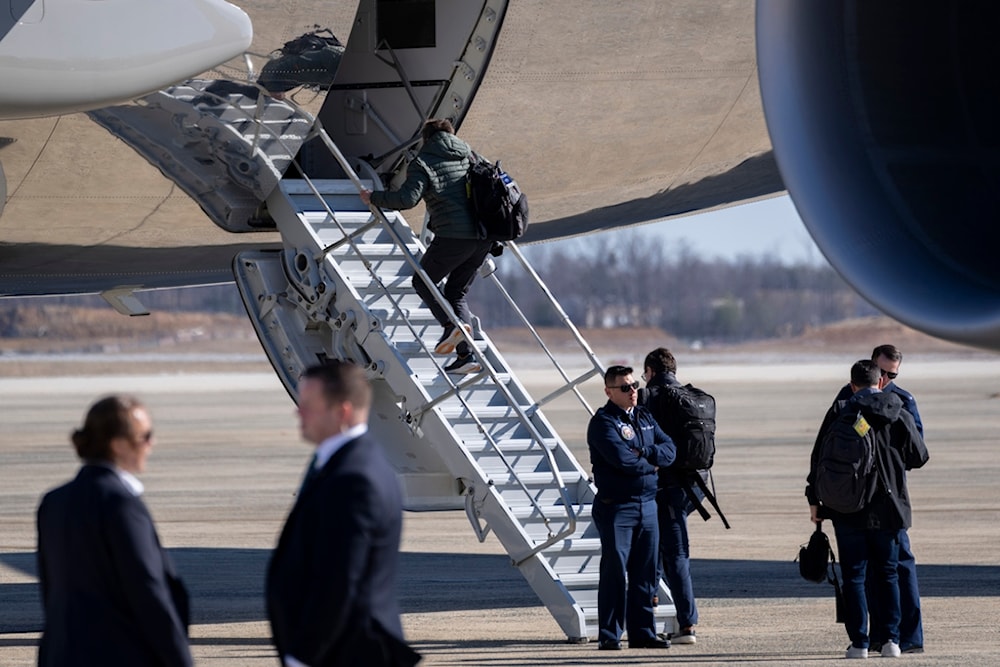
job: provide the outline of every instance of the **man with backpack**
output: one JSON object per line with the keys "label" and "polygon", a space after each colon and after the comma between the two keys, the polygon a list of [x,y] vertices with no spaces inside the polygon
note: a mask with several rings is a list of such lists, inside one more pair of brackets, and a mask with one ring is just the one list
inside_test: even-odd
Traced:
{"label": "man with backpack", "polygon": [[480,267],[493,246],[493,240],[479,238],[478,225],[471,215],[466,189],[466,180],[472,154],[470,146],[456,136],[452,123],[446,119],[431,119],[424,124],[422,131],[423,146],[408,167],[407,178],[398,189],[391,191],[361,191],[360,196],[364,204],[399,210],[413,208],[421,199],[425,200],[429,229],[435,234],[419,263],[434,285],[428,285],[416,275],[413,280],[414,289],[431,311],[444,330],[435,347],[435,353],[445,355],[457,352],[457,359],[443,369],[448,373],[465,374],[479,372],[481,368],[459,329],[434,297],[433,286],[447,278],[442,295],[451,305],[467,334],[471,334],[471,312],[465,299]]}
{"label": "man with backpack", "polygon": [[687,516],[700,506],[705,494],[694,480],[697,476],[701,482],[714,457],[714,399],[692,387],[686,388],[676,379],[676,360],[668,349],[660,347],[645,355],[643,380],[647,383],[639,402],[647,407],[660,427],[675,442],[677,457],[672,465],[658,470],[657,506],[659,535],[658,572],[666,582],[675,606],[678,631],[669,635],[672,644],[695,644],[698,614],[690,571],[689,542]]}
{"label": "man with backpack", "polygon": [[[805,493],[810,506],[810,519],[817,524],[828,517],[833,522],[844,581],[845,626],[851,642],[846,652],[846,658],[867,658],[871,636],[884,637],[879,653],[884,657],[899,657],[900,608],[898,582],[898,563],[901,532],[911,524],[912,513],[905,477],[905,470],[923,467],[929,456],[913,418],[895,393],[880,391],[881,368],[872,360],[861,360],[852,365],[850,383],[853,394],[848,400],[834,403],[825,416],[812,451]],[[868,595],[872,596],[883,613],[879,628],[869,628]],[[871,571],[873,577],[866,595],[866,573]]]}
{"label": "man with backpack", "polygon": [[[900,648],[903,653],[923,653],[923,635],[920,598],[915,559],[907,530],[903,529],[900,535],[899,560],[899,581],[901,616],[900,629]],[[892,344],[882,344],[873,349],[871,358],[878,366],[881,374],[879,388],[884,392],[893,392],[902,400],[904,409],[910,413],[920,434],[924,435],[921,419],[914,396],[894,383],[902,360],[902,352]],[[869,603],[869,612],[872,628],[880,627],[881,610],[876,606]],[[853,394],[849,385],[845,385],[834,400],[846,400]],[[881,646],[883,639],[877,635],[872,638],[870,648],[877,648]]]}

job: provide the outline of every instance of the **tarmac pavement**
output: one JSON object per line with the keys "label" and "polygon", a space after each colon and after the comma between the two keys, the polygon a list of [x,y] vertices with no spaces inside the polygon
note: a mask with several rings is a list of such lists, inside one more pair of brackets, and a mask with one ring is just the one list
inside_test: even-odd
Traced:
{"label": "tarmac pavement", "polygon": [[[717,361],[687,366],[681,353],[679,375],[716,395],[719,408],[719,447],[714,474],[719,500],[733,528],[726,531],[717,519],[691,521],[692,572],[701,615],[697,644],[668,649],[598,652],[595,644],[571,645],[492,536],[479,544],[463,512],[413,513],[405,516],[400,593],[406,636],[424,656],[423,665],[647,665],[673,660],[692,665],[820,665],[842,658],[849,641],[843,628],[835,623],[832,587],[802,581],[793,558],[812,530],[803,491],[810,448],[823,413],[846,378],[853,358],[794,356],[762,363]],[[35,573],[35,511],[40,495],[74,475],[78,465],[67,438],[95,397],[113,390],[136,393],[151,407],[158,441],[143,477],[146,501],[192,595],[192,645],[197,665],[240,667],[277,664],[263,605],[263,572],[310,453],[300,440],[292,402],[274,376],[266,372],[200,374],[182,363],[165,374],[6,378],[0,360],[0,667],[34,665],[42,619]],[[996,549],[1000,528],[1000,459],[996,452],[1000,420],[1000,358],[984,355],[971,358],[927,357],[908,353],[898,383],[916,395],[926,429],[931,462],[909,476],[914,508],[913,540],[922,592],[926,653],[901,657],[909,665],[1000,665],[1000,561]],[[545,412],[586,466],[585,421],[578,414],[555,410]],[[524,372],[521,380],[535,396],[547,390],[546,376]],[[594,407],[603,401],[599,382],[589,385],[586,394]]]}

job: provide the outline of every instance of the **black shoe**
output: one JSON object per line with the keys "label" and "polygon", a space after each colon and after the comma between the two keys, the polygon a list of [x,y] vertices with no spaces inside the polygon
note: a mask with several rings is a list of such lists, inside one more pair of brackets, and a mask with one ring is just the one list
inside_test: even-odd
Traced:
{"label": "black shoe", "polygon": [[[462,334],[460,330],[452,324],[448,322],[445,326],[441,337],[435,347],[434,352],[439,355],[449,355],[454,352],[456,347],[462,340]],[[463,327],[467,333],[471,335],[471,326],[463,323]]]}
{"label": "black shoe", "polygon": [[600,641],[598,646],[598,650],[621,650],[622,648],[620,641],[605,640]]}
{"label": "black shoe", "polygon": [[882,646],[882,641],[870,641],[869,646],[869,652],[874,654],[875,653],[880,653]]}
{"label": "black shoe", "polygon": [[651,638],[647,639],[629,642],[629,649],[666,649],[671,647],[670,641],[659,638]]}
{"label": "black shoe", "polygon": [[471,353],[463,357],[458,357],[456,360],[444,367],[445,372],[451,374],[467,374],[480,372],[482,368]]}
{"label": "black shoe", "polygon": [[901,653],[906,654],[920,654],[924,653],[924,649],[922,645],[908,645],[904,646],[901,646]]}

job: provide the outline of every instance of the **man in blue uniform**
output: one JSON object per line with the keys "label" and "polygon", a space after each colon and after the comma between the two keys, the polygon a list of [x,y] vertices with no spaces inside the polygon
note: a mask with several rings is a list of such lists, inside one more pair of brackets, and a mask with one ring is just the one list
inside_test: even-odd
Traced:
{"label": "man in blue uniform", "polygon": [[587,436],[597,494],[592,511],[593,520],[600,536],[602,551],[598,592],[599,650],[620,650],[623,630],[627,631],[630,648],[669,648],[670,642],[657,637],[652,601],[657,586],[656,559],[659,538],[658,533],[656,497],[658,467],[672,464],[676,453],[674,445],[645,408],[637,407],[638,383],[633,377],[633,369],[625,366],[610,366],[605,373],[605,392],[609,400],[590,420]]}

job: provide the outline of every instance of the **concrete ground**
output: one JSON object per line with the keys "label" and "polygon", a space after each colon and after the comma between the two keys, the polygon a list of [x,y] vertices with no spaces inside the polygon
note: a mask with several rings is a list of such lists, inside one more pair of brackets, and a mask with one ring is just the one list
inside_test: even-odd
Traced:
{"label": "concrete ground", "polygon": [[[849,640],[835,621],[832,587],[802,581],[793,558],[812,530],[802,492],[810,447],[819,421],[855,358],[799,356],[734,363],[722,359],[686,366],[681,354],[681,377],[714,393],[719,404],[719,446],[715,474],[718,497],[733,527],[727,531],[716,518],[692,521],[692,566],[701,616],[697,644],[658,651],[597,652],[595,644],[571,646],[492,536],[480,545],[462,512],[406,515],[400,591],[405,632],[428,665],[645,665],[670,660],[692,665],[821,664],[841,659]],[[7,377],[0,359],[0,666],[34,665],[42,620],[34,562],[34,512],[41,493],[71,477],[78,466],[67,437],[94,398],[107,391],[137,392],[152,408],[158,441],[145,475],[146,501],[193,597],[192,645],[197,664],[238,667],[276,664],[262,602],[264,569],[310,452],[299,440],[292,402],[271,373],[253,372],[198,374],[197,364],[176,364],[141,374],[56,376],[49,367],[34,377]],[[1000,560],[995,549],[1000,533],[1000,458],[995,454],[1000,423],[1000,359],[986,355],[964,358],[908,355],[898,382],[918,397],[932,460],[909,476],[915,509],[911,539],[918,558],[927,652],[900,658],[910,665],[1000,665]],[[586,463],[581,416],[559,411],[546,414]],[[526,372],[521,379],[536,396],[546,391],[545,377]],[[587,390],[593,405],[600,403],[600,383]]]}

